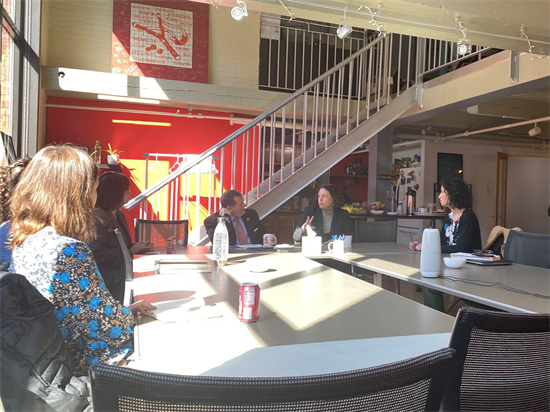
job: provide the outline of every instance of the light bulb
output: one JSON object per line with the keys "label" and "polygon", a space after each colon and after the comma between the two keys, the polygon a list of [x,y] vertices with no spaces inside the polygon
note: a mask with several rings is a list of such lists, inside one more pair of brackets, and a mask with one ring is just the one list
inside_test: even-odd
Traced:
{"label": "light bulb", "polygon": [[457,47],[457,53],[462,56],[466,55],[466,54],[470,53],[471,49],[471,45],[468,42],[468,40],[462,40],[464,41],[459,41]]}

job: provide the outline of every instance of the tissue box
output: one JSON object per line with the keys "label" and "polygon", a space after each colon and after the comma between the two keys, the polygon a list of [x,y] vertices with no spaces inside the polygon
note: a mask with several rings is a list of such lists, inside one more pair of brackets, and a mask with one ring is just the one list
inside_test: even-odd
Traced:
{"label": "tissue box", "polygon": [[302,239],[302,254],[305,256],[316,256],[321,255],[322,251],[322,238],[319,236],[303,236]]}

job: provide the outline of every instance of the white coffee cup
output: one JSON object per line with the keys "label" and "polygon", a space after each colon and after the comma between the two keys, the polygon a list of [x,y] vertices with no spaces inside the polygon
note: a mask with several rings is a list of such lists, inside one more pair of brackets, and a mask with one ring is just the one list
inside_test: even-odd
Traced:
{"label": "white coffee cup", "polygon": [[331,243],[329,243],[328,248],[329,251],[335,254],[344,254],[344,247],[345,241],[343,240],[335,240]]}
{"label": "white coffee cup", "polygon": [[346,235],[344,239],[344,248],[347,249],[351,248],[352,244],[352,236],[350,235]]}
{"label": "white coffee cup", "polygon": [[427,213],[427,209],[425,208],[419,208],[418,211],[418,213],[422,214],[426,214]]}
{"label": "white coffee cup", "polygon": [[277,243],[277,237],[273,234],[264,234],[263,237],[263,246],[268,247],[272,247],[276,245]]}

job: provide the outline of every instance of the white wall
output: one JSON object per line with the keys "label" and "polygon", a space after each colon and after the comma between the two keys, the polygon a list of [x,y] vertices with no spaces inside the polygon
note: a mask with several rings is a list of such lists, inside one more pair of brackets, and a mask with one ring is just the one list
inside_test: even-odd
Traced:
{"label": "white wall", "polygon": [[209,52],[209,63],[208,80],[209,84],[246,88],[258,89],[259,73],[260,22],[260,13],[248,10],[248,16],[239,21],[234,20],[230,14],[231,8],[220,6],[217,11],[214,7],[210,7]]}
{"label": "white wall", "polygon": [[472,185],[473,205],[473,209],[478,218],[481,230],[482,244],[486,242],[489,234],[493,227],[494,190],[495,178],[495,160],[497,151],[504,151],[503,147],[481,145],[477,144],[473,145],[452,143],[438,143],[430,141],[426,143],[426,154],[427,160],[425,170],[425,179],[427,196],[433,197],[433,186],[437,180],[437,153],[454,153],[463,155],[463,162],[464,178],[465,182]]}
{"label": "white wall", "polygon": [[543,234],[550,234],[550,218],[548,215],[548,208],[550,205],[550,159],[546,158],[538,158],[510,156],[508,163],[507,217],[506,227],[519,227],[527,232]]}
{"label": "white wall", "polygon": [[[42,49],[44,57],[41,63],[46,66],[73,68],[110,73],[113,11],[113,0],[43,0],[43,39]],[[217,9],[210,6],[209,41],[209,69],[208,78],[209,84],[245,88],[258,89],[259,65],[260,18],[259,12],[249,11],[249,15],[238,22],[230,17],[230,8],[221,6]]]}

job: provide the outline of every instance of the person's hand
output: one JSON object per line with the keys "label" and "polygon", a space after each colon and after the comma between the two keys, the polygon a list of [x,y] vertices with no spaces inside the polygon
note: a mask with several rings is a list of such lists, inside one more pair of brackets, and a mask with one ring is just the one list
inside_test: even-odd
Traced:
{"label": "person's hand", "polygon": [[230,216],[231,215],[231,211],[226,208],[221,208],[219,212],[219,216],[222,217],[228,216],[228,215]]}
{"label": "person's hand", "polygon": [[130,250],[134,255],[137,254],[145,252],[150,252],[154,250],[154,246],[153,246],[152,242],[137,242],[132,246]]}
{"label": "person's hand", "polygon": [[420,243],[418,242],[413,242],[415,241],[409,243],[409,249],[412,250],[416,250],[416,246]]}
{"label": "person's hand", "polygon": [[156,306],[153,305],[146,301],[141,300],[128,306],[129,307],[135,317],[138,313],[145,316],[148,315],[151,311],[156,309]]}
{"label": "person's hand", "polygon": [[306,222],[303,224],[302,229],[304,231],[305,231],[307,226],[310,226],[312,230],[316,228],[313,226],[311,226],[311,224],[313,220],[314,216],[309,216],[311,217],[306,218]]}

